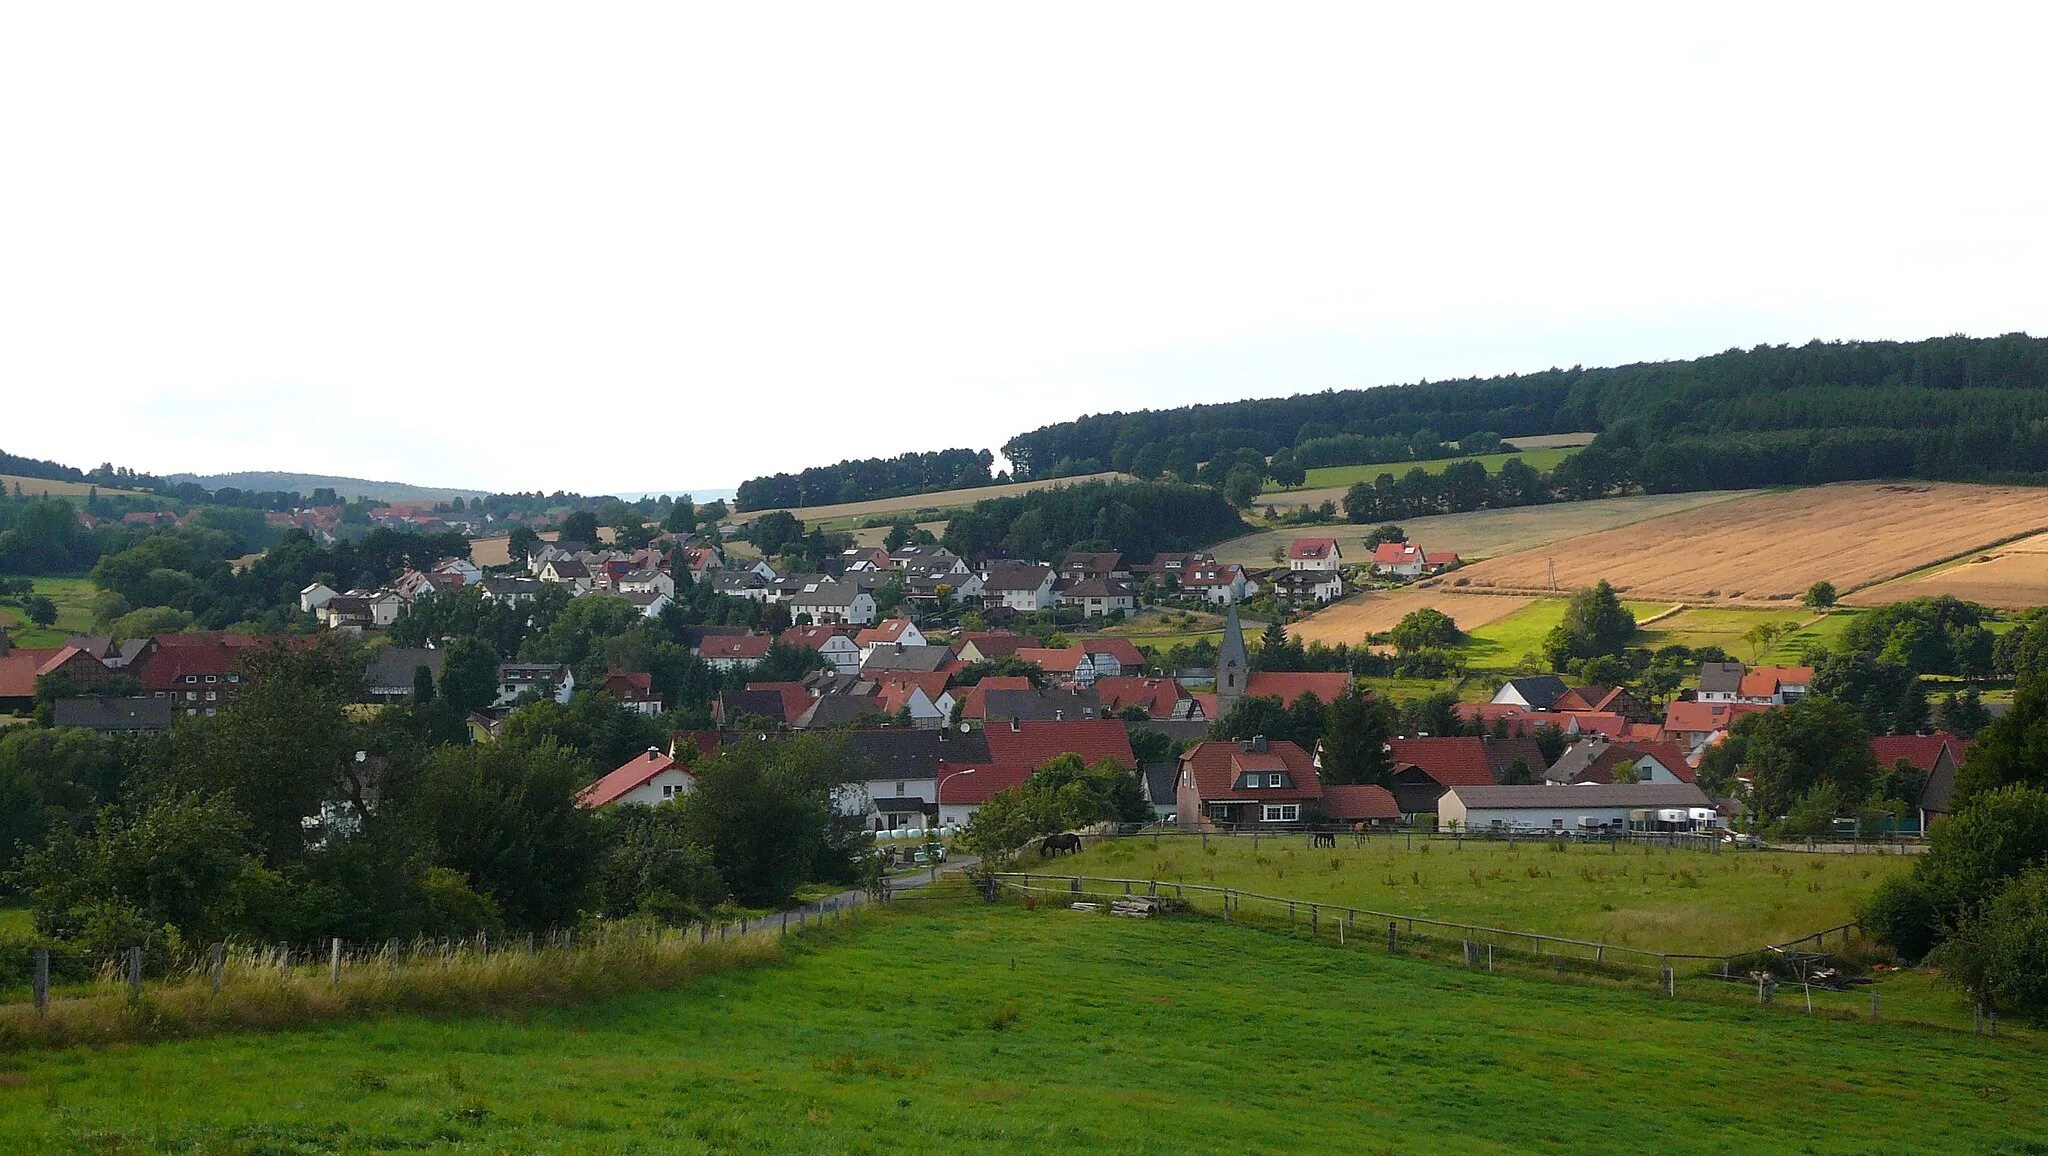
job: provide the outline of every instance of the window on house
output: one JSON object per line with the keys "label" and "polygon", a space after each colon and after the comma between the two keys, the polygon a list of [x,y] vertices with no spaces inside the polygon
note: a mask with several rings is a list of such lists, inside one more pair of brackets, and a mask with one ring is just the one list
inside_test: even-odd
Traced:
{"label": "window on house", "polygon": [[1294,822],[1298,820],[1299,812],[1299,804],[1270,804],[1263,807],[1263,818],[1265,822]]}
{"label": "window on house", "polygon": [[205,697],[208,702],[217,701],[217,692],[210,690],[205,693]]}
{"label": "window on house", "polygon": [[199,680],[197,675],[188,674],[183,677],[183,681],[188,684],[195,684]]}
{"label": "window on house", "polygon": [[209,674],[210,675],[205,676],[205,682],[209,684],[217,683],[218,679],[217,676]]}
{"label": "window on house", "polygon": [[1270,773],[1267,777],[1267,786],[1276,788],[1283,786],[1283,775],[1279,773]]}
{"label": "window on house", "polygon": [[1551,821],[1551,826],[1553,830],[1562,830],[1564,827],[1564,820],[1561,818],[1553,818]]}

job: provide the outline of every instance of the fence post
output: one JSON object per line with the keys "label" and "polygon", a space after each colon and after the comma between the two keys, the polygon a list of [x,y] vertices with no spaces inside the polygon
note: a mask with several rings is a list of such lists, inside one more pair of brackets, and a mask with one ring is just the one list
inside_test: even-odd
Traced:
{"label": "fence post", "polygon": [[1311,931],[1312,937],[1318,935],[1319,931],[1319,905],[1311,904]]}
{"label": "fence post", "polygon": [[142,963],[142,948],[138,946],[128,949],[128,983],[131,1002],[139,1000],[141,993]]}
{"label": "fence post", "polygon": [[1662,968],[1662,976],[1667,996],[1675,998],[1675,972],[1667,965]]}
{"label": "fence post", "polygon": [[1880,992],[1874,985],[1871,990],[1871,1017],[1874,1022],[1880,1018]]}
{"label": "fence post", "polygon": [[1395,921],[1389,921],[1387,928],[1387,949],[1390,955],[1396,952],[1397,925]]}
{"label": "fence post", "polygon": [[1489,974],[1494,973],[1494,947],[1490,942],[1487,946],[1487,966]]}
{"label": "fence post", "polygon": [[780,934],[786,938],[788,927],[788,911],[781,912],[780,923]]}
{"label": "fence post", "polygon": [[341,967],[341,941],[339,937],[332,937],[330,948],[330,985],[338,985]]}
{"label": "fence post", "polygon": [[39,1016],[48,1012],[50,972],[49,950],[45,948],[37,948],[35,955],[35,966],[33,986],[33,995],[35,1010]]}

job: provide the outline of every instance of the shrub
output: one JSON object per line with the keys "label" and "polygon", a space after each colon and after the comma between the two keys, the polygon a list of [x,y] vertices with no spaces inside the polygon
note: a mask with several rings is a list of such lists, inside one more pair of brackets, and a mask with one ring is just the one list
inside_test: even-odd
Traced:
{"label": "shrub", "polygon": [[1929,960],[1942,968],[1945,980],[1955,982],[1987,1008],[2020,1014],[2039,1021],[2048,1019],[2048,864],[2019,873],[1979,910],[1965,916]]}

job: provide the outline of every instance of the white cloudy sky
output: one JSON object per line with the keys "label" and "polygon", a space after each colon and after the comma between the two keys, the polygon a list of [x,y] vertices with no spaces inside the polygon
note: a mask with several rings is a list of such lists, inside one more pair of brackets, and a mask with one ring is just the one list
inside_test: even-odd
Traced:
{"label": "white cloudy sky", "polygon": [[826,460],[963,444],[992,448],[1020,430],[1086,412],[1545,367],[1686,356],[1760,342],[2048,330],[2038,7],[1621,5],[960,5],[261,5],[10,4],[0,26],[0,449],[88,465],[107,459],[154,471],[284,469],[502,489],[632,490],[715,485]]}

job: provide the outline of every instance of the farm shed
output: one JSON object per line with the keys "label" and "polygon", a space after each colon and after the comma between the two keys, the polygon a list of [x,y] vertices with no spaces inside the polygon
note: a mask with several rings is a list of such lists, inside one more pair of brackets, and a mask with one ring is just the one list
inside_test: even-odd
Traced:
{"label": "farm shed", "polygon": [[[1437,803],[1440,825],[1456,824],[1469,831],[1496,828],[1533,828],[1563,831],[1628,826],[1631,811],[1683,809],[1690,814],[1694,809],[1711,810],[1712,804],[1696,785],[1695,784],[1457,786],[1450,788]],[[1719,817],[1699,820],[1705,825],[1719,825]]]}

